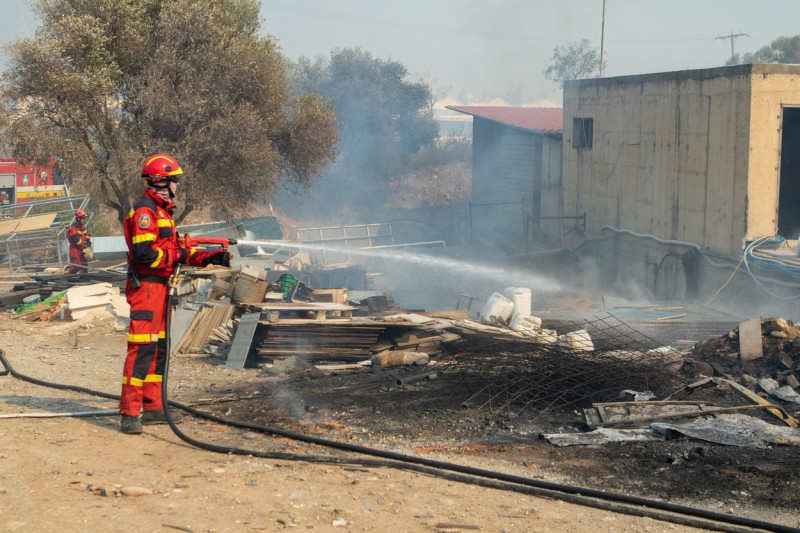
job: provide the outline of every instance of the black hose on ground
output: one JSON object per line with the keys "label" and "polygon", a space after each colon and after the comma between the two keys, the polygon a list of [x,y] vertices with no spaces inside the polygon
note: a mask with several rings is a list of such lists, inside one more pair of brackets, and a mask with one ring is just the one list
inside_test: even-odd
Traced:
{"label": "black hose on ground", "polygon": [[[169,333],[170,319],[166,318],[167,356],[162,384],[162,398],[165,415],[172,431],[182,440],[195,447],[213,452],[285,460],[302,460],[312,462],[354,464],[372,467],[385,467],[410,470],[455,481],[549,498],[601,509],[704,529],[737,533],[768,531],[780,533],[800,533],[800,529],[782,525],[659,501],[587,488],[555,483],[434,460],[303,435],[278,428],[228,420],[167,399],[167,388],[169,369]],[[177,427],[170,411],[170,407],[176,407],[198,417],[226,425],[350,452],[381,458],[376,459],[270,452],[217,445],[196,440],[188,436]],[[0,362],[3,366],[0,376],[10,374],[14,377],[34,384],[64,390],[68,390],[116,400],[120,396],[71,385],[55,384],[26,376],[15,371],[6,358],[4,350],[0,349]],[[170,295],[169,310],[173,299]]]}

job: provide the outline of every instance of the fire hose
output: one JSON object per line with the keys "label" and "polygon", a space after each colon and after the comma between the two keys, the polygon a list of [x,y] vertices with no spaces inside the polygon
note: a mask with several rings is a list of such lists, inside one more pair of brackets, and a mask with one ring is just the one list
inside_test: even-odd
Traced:
{"label": "fire hose", "polygon": [[[441,461],[435,460],[300,434],[283,429],[226,419],[168,399],[171,312],[167,313],[165,327],[166,341],[166,357],[162,385],[163,408],[168,425],[176,436],[192,446],[213,452],[283,460],[298,460],[321,463],[357,464],[370,467],[385,467],[415,471],[459,482],[554,499],[585,506],[699,528],[737,533],[763,531],[800,533],[800,529],[773,523],[628,495],[588,488],[544,481]],[[200,418],[229,426],[367,456],[375,458],[331,456],[272,452],[206,443],[188,436],[177,427],[171,412],[173,406]],[[48,382],[17,373],[6,358],[4,350],[0,349],[0,376],[9,375],[32,384],[82,393],[119,401],[118,395],[96,391],[83,387]],[[170,312],[175,301],[176,288],[172,283],[166,307]]]}
{"label": "fire hose", "polygon": [[[618,513],[648,518],[697,528],[735,533],[762,531],[798,533],[800,529],[787,526],[654,500],[582,487],[549,482],[439,461],[422,458],[304,435],[273,427],[253,424],[222,418],[167,398],[168,359],[162,384],[164,412],[171,430],[182,440],[195,447],[213,452],[282,460],[296,460],[321,463],[356,464],[368,467],[384,467],[414,471],[458,482],[552,499]],[[205,443],[188,436],[177,427],[170,412],[171,408],[177,408],[203,419],[238,428],[375,457],[379,459],[271,452]],[[10,375],[16,378],[36,385],[82,393],[118,401],[120,396],[78,386],[48,382],[24,375],[16,371],[9,362],[4,351],[0,348],[0,376]]]}

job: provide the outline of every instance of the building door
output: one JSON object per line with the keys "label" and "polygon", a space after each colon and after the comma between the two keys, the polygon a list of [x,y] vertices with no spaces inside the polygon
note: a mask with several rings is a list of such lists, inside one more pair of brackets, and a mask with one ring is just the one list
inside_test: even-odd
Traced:
{"label": "building door", "polygon": [[797,239],[800,232],[800,107],[783,107],[780,171],[780,181],[778,211],[778,233],[786,239]]}

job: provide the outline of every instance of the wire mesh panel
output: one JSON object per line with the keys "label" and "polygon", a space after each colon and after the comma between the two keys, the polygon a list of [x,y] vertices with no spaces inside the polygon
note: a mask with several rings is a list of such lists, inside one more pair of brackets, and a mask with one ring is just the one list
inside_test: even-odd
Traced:
{"label": "wire mesh panel", "polygon": [[557,333],[585,331],[591,336],[593,349],[579,349],[562,342],[539,342],[535,340],[513,339],[477,334],[464,337],[450,346],[458,356],[448,360],[447,372],[473,383],[474,394],[463,401],[466,407],[486,408],[512,416],[531,410],[544,411],[548,409],[618,400],[622,390],[652,391],[657,394],[666,394],[680,383],[678,372],[680,357],[678,352],[639,332],[613,315],[606,314],[581,321],[562,321],[557,326]]}

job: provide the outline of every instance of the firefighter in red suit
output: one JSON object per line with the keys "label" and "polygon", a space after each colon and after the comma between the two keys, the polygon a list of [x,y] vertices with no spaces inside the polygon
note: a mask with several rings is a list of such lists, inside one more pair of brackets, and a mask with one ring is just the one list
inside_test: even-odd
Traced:
{"label": "firefighter in red suit", "polygon": [[87,211],[80,209],[75,214],[75,219],[67,233],[67,239],[69,243],[69,259],[70,265],[65,269],[68,274],[82,274],[87,272],[88,261],[85,255],[85,250],[92,245],[91,236],[87,230],[85,225],[88,218]]}
{"label": "firefighter in red suit", "polygon": [[[130,307],[130,325],[127,339],[128,347],[123,372],[123,380],[119,411],[121,416],[121,432],[131,434],[141,433],[143,424],[166,423],[161,396],[161,384],[166,362],[165,318],[168,311],[169,281],[178,264],[184,263],[194,266],[206,266],[210,264],[230,266],[230,255],[224,249],[211,252],[200,249],[185,248],[176,230],[172,216],[176,207],[174,200],[182,170],[178,162],[169,155],[157,154],[148,158],[143,165],[142,176],[148,186],[123,223],[124,234],[128,248],[129,273],[126,288],[126,297]],[[175,412],[172,420],[179,423],[181,416]]]}

